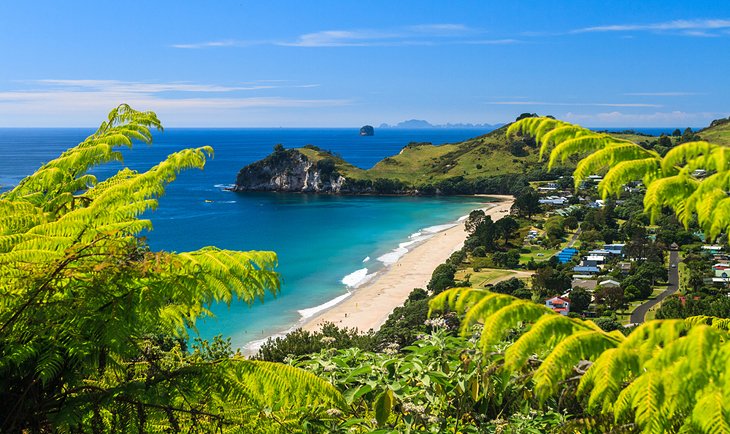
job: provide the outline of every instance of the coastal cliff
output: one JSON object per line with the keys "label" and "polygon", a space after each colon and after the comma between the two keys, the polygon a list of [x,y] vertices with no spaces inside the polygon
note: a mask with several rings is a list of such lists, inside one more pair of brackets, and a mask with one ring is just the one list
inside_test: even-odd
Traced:
{"label": "coastal cliff", "polygon": [[270,191],[293,192],[339,193],[346,180],[336,169],[336,165],[333,159],[324,158],[317,160],[312,159],[297,149],[278,149],[264,159],[249,165],[239,171],[234,191]]}

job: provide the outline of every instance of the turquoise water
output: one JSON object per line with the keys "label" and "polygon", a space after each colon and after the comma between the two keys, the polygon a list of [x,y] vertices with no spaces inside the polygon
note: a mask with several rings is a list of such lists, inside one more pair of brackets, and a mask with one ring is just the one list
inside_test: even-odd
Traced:
{"label": "turquoise water", "polygon": [[[359,137],[356,129],[278,129],[214,130],[180,129],[157,134],[153,147],[140,145],[130,152],[125,150],[125,165],[140,170],[148,168],[163,159],[167,154],[186,147],[212,145],[216,151],[215,158],[208,162],[204,171],[195,170],[183,173],[168,189],[157,210],[148,214],[155,228],[147,237],[152,248],[179,251],[193,250],[208,245],[237,250],[273,250],[279,254],[279,268],[283,281],[281,294],[275,299],[268,297],[263,304],[257,303],[250,308],[242,304],[213,306],[218,318],[205,320],[198,328],[204,338],[220,334],[230,336],[237,347],[293,327],[306,315],[311,314],[320,306],[353,290],[341,280],[354,285],[376,273],[410,247],[404,244],[425,239],[429,233],[427,228],[454,221],[483,202],[472,198],[337,196],[265,193],[233,193],[225,190],[242,166],[267,155],[277,142],[291,148],[310,143],[336,152],[360,167],[367,168],[386,156],[395,154],[409,141],[456,142],[485,132],[470,130],[381,130],[372,137]],[[91,131],[78,129],[0,129],[0,185],[12,185],[46,161],[83,139]],[[122,167],[115,163],[96,171],[102,177]]]}

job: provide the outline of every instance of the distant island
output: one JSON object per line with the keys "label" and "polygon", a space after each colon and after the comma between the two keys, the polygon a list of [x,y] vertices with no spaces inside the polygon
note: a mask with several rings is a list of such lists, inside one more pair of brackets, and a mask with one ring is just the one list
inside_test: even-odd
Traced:
{"label": "distant island", "polygon": [[374,134],[374,130],[373,126],[369,125],[364,125],[366,126],[361,127],[359,132],[360,136],[373,136]]}
{"label": "distant island", "polygon": [[464,123],[431,124],[431,123],[425,120],[410,119],[412,120],[407,120],[394,125],[390,125],[386,123],[382,123],[378,128],[389,128],[412,129],[433,129],[442,128],[465,129],[486,129],[493,130],[505,125],[504,123],[491,124],[485,123],[480,124]]}

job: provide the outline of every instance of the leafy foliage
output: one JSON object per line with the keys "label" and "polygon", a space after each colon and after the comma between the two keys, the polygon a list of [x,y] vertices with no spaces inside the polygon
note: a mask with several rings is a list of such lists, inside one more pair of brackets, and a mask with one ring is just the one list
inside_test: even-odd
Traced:
{"label": "leafy foliage", "polygon": [[[730,422],[725,403],[730,402],[727,358],[730,350],[728,321],[709,317],[693,317],[682,320],[651,321],[640,326],[627,337],[617,331],[605,332],[592,322],[558,315],[540,305],[528,305],[525,301],[483,290],[458,288],[443,292],[431,301],[432,310],[453,309],[464,315],[462,334],[467,334],[469,325],[479,322],[485,324],[480,343],[482,351],[491,351],[499,348],[510,330],[519,334],[516,340],[504,351],[505,369],[515,373],[528,371],[532,377],[537,397],[543,401],[556,394],[564,383],[577,380],[576,394],[586,401],[586,407],[590,412],[612,415],[616,423],[635,423],[643,433],[669,432],[724,432]],[[542,361],[534,370],[530,360],[536,356]]]}
{"label": "leafy foliage", "polygon": [[138,235],[152,225],[139,215],[157,206],[157,199],[182,169],[202,168],[212,148],[184,149],[142,174],[126,168],[102,182],[87,172],[96,165],[123,159],[117,148],[132,145],[133,141],[152,142],[151,128],[162,128],[154,112],[138,112],[123,104],[113,110],[93,135],[43,166],[0,197],[0,430],[4,432],[140,431],[196,429],[243,430],[277,430],[307,415],[316,415],[343,402],[337,390],[308,373],[281,365],[220,356],[226,351],[187,354],[183,344],[198,318],[210,315],[210,303],[253,302],[268,293],[277,294],[279,285],[274,252],[239,252],[206,247],[194,252],[152,252]]}
{"label": "leafy foliage", "polygon": [[705,141],[691,141],[679,144],[671,149],[662,158],[658,153],[631,142],[603,133],[594,132],[575,125],[549,118],[527,118],[510,125],[507,135],[520,134],[533,136],[541,145],[541,155],[550,152],[548,168],[575,156],[583,157],[573,174],[576,188],[591,174],[606,173],[597,188],[604,198],[619,195],[624,184],[641,179],[647,188],[644,200],[644,207],[653,219],[659,216],[663,207],[671,207],[684,225],[688,226],[695,216],[700,227],[713,238],[730,227],[730,200],[725,192],[730,189],[730,148],[709,143]]}

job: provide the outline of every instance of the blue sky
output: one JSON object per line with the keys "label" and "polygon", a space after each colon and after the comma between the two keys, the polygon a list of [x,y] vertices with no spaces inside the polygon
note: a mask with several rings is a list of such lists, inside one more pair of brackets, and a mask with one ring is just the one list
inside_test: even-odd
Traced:
{"label": "blue sky", "polygon": [[435,123],[459,122],[484,123],[506,122],[525,111],[547,114],[588,126],[703,126],[713,119],[730,115],[730,4],[723,1],[555,1],[551,2],[441,1],[152,1],[143,2],[39,1],[1,1],[0,5],[0,126],[94,126],[112,106],[125,101],[140,109],[156,111],[166,126],[251,127],[348,127],[418,118]]}

